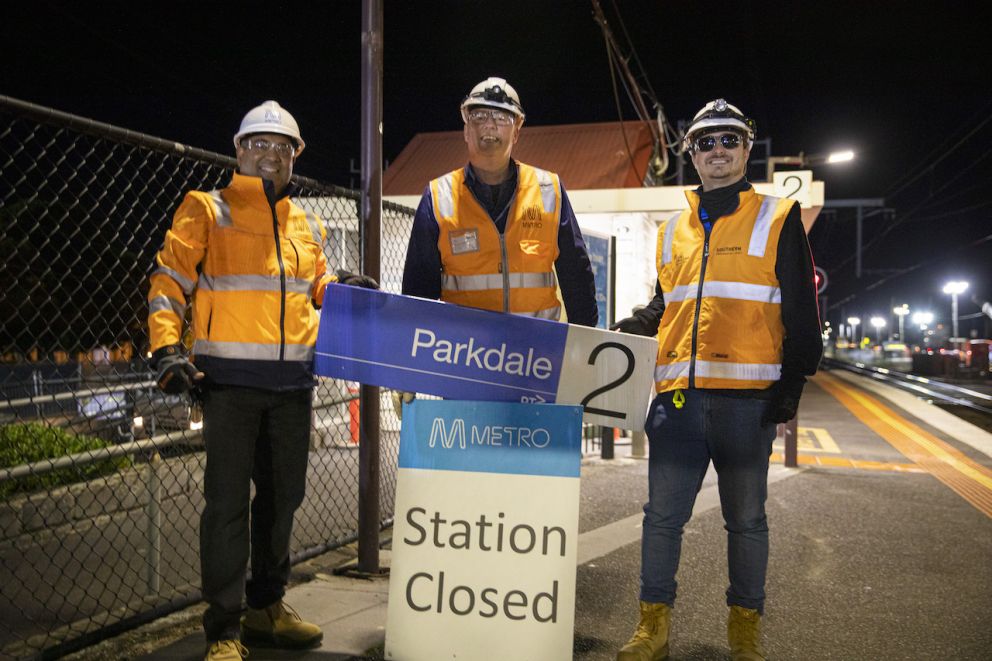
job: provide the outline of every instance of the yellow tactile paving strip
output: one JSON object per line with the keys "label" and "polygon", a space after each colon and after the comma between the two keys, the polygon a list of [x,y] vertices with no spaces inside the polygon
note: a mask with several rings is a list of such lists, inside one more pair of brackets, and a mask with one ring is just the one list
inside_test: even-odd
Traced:
{"label": "yellow tactile paving strip", "polygon": [[[798,454],[797,459],[798,464],[840,468],[852,468],[868,470],[922,473],[928,471],[914,463],[900,463],[850,459],[842,457]],[[780,452],[773,452],[769,460],[774,463],[783,463],[784,457]]]}
{"label": "yellow tactile paving strip", "polygon": [[909,421],[870,395],[826,373],[820,373],[814,379],[816,384],[834,397],[857,418],[920,468],[933,475],[986,515],[992,518],[992,471],[972,460],[952,446]]}

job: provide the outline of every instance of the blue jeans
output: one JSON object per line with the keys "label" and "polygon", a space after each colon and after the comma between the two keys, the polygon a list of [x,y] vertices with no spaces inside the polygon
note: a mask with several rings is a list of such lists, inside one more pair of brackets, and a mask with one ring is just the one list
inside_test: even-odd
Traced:
{"label": "blue jeans", "polygon": [[774,423],[762,426],[760,420],[768,404],[765,400],[725,396],[702,390],[684,390],[685,402],[681,409],[675,408],[672,391],[659,394],[651,405],[646,423],[650,447],[649,470],[649,501],[645,506],[642,542],[641,601],[674,605],[677,586],[675,578],[680,559],[682,534],[711,460],[717,472],[720,501],[728,537],[729,587],[726,592],[727,604],[763,611],[768,553],[768,531],[765,509],[769,457],[776,430]]}

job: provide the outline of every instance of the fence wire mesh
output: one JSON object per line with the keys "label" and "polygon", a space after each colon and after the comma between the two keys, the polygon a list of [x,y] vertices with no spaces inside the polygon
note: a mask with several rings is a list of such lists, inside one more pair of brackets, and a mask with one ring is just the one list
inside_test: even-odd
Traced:
{"label": "fence wire mesh", "polygon": [[[234,159],[112,127],[0,96],[0,503],[0,658],[51,658],[112,632],[199,600],[198,520],[202,505],[203,446],[187,400],[158,392],[148,365],[147,303],[148,275],[176,207],[187,190],[221,188],[230,180]],[[306,499],[297,514],[292,547],[295,562],[355,539],[357,531],[358,431],[357,384],[322,379],[315,392]],[[316,213],[326,223],[328,267],[361,270],[359,193],[297,176],[298,204]],[[382,288],[398,292],[412,210],[387,204],[382,216]],[[385,392],[381,403],[381,523],[391,520],[399,426]]]}

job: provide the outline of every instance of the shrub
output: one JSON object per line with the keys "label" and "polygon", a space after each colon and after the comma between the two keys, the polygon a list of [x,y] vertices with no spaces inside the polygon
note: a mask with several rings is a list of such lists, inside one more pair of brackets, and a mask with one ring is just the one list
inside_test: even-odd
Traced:
{"label": "shrub", "polygon": [[[0,468],[7,468],[106,447],[113,444],[101,439],[89,436],[72,434],[62,429],[49,427],[38,423],[0,425]],[[0,482],[0,500],[12,494],[37,491],[93,479],[132,465],[128,457],[118,457],[13,479]]]}

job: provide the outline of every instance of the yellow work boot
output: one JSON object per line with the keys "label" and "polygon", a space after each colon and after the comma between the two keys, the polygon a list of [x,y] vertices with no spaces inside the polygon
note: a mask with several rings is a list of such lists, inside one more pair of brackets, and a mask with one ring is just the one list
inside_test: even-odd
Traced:
{"label": "yellow work boot", "polygon": [[665,603],[652,603],[640,601],[640,621],[634,634],[625,646],[618,652],[617,661],[659,661],[668,657],[669,653],[669,636],[671,624],[671,608]]}
{"label": "yellow work boot", "polygon": [[731,657],[733,661],[765,661],[766,657],[760,643],[760,625],[761,617],[757,610],[744,608],[733,604],[730,610],[727,628],[728,643],[731,649]]}
{"label": "yellow work boot", "polygon": [[210,643],[207,653],[205,657],[205,661],[240,661],[249,655],[249,651],[238,640],[222,640]]}
{"label": "yellow work boot", "polygon": [[305,621],[291,608],[282,601],[262,609],[248,609],[241,622],[242,638],[248,644],[268,645],[286,648],[307,648],[315,646],[322,640],[323,633],[317,625]]}

